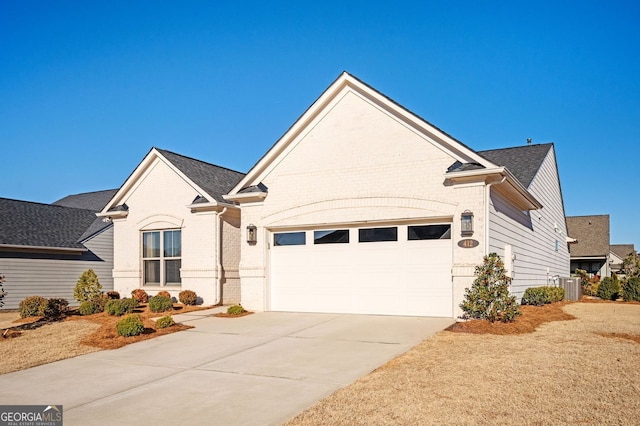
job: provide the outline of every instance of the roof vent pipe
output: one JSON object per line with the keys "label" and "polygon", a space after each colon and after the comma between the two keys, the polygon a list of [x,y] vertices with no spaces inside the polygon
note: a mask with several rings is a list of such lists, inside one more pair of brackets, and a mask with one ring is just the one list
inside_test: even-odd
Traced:
{"label": "roof vent pipe", "polygon": [[531,146],[532,142],[532,138],[527,138],[527,145],[530,146]]}

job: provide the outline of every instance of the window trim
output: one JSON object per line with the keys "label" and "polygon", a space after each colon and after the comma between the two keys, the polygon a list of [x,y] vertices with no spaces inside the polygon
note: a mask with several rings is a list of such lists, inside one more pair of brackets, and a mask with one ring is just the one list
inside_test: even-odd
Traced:
{"label": "window trim", "polygon": [[[172,228],[168,229],[148,230],[141,231],[141,280],[142,287],[165,287],[174,288],[182,286],[181,267],[182,269],[182,230],[179,228]],[[158,233],[158,256],[145,256],[145,235],[152,235]],[[147,282],[146,277],[147,273],[146,269],[147,261],[155,262],[159,262],[159,282]],[[171,251],[177,251],[179,256],[166,256],[165,239],[165,234],[172,233],[171,239],[174,240],[176,231],[179,236],[179,245],[171,247]],[[178,277],[179,281],[175,282],[167,282],[167,261],[180,261],[178,269]],[[151,248],[154,252],[157,248]]]}

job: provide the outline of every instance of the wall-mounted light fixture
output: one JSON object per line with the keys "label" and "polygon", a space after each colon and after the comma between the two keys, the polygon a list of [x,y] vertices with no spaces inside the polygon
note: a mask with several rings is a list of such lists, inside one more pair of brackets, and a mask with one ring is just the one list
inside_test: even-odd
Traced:
{"label": "wall-mounted light fixture", "polygon": [[247,226],[247,242],[251,244],[255,244],[257,241],[257,227],[253,224],[251,224]]}
{"label": "wall-mounted light fixture", "polygon": [[464,237],[468,237],[472,236],[474,232],[473,227],[473,218],[474,216],[472,212],[466,209],[461,215],[461,235]]}

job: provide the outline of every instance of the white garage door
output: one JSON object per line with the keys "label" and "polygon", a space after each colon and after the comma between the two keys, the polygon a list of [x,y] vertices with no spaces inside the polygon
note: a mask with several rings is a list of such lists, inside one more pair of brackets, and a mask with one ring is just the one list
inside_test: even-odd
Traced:
{"label": "white garage door", "polygon": [[424,225],[414,224],[355,228],[337,228],[324,230],[282,231],[273,232],[271,236],[270,262],[270,310],[281,311],[343,313],[449,317],[453,316],[452,305],[452,281],[451,277],[452,249],[449,224]]}

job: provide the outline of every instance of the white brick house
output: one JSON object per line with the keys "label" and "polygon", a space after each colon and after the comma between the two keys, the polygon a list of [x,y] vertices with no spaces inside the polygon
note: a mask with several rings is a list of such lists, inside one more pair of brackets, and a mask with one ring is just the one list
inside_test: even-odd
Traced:
{"label": "white brick house", "polygon": [[152,295],[164,289],[177,298],[180,291],[186,289],[195,291],[205,304],[236,303],[240,300],[238,269],[240,244],[240,212],[238,207],[221,198],[244,174],[160,149],[153,148],[98,215],[113,223],[113,238],[114,252],[113,271],[114,289],[127,298],[133,289],[142,288]]}
{"label": "white brick house", "polygon": [[[549,284],[554,277],[570,275],[564,209],[553,146],[549,143],[478,153],[345,72],[316,101],[232,190],[224,198],[241,206],[241,254],[239,267],[242,305],[251,310],[267,310],[457,317],[464,292],[473,280],[474,268],[489,251],[502,255],[513,279],[512,291],[520,297],[526,287]],[[463,235],[461,215],[472,215],[473,232]],[[247,241],[246,229],[256,227],[256,241]]]}

